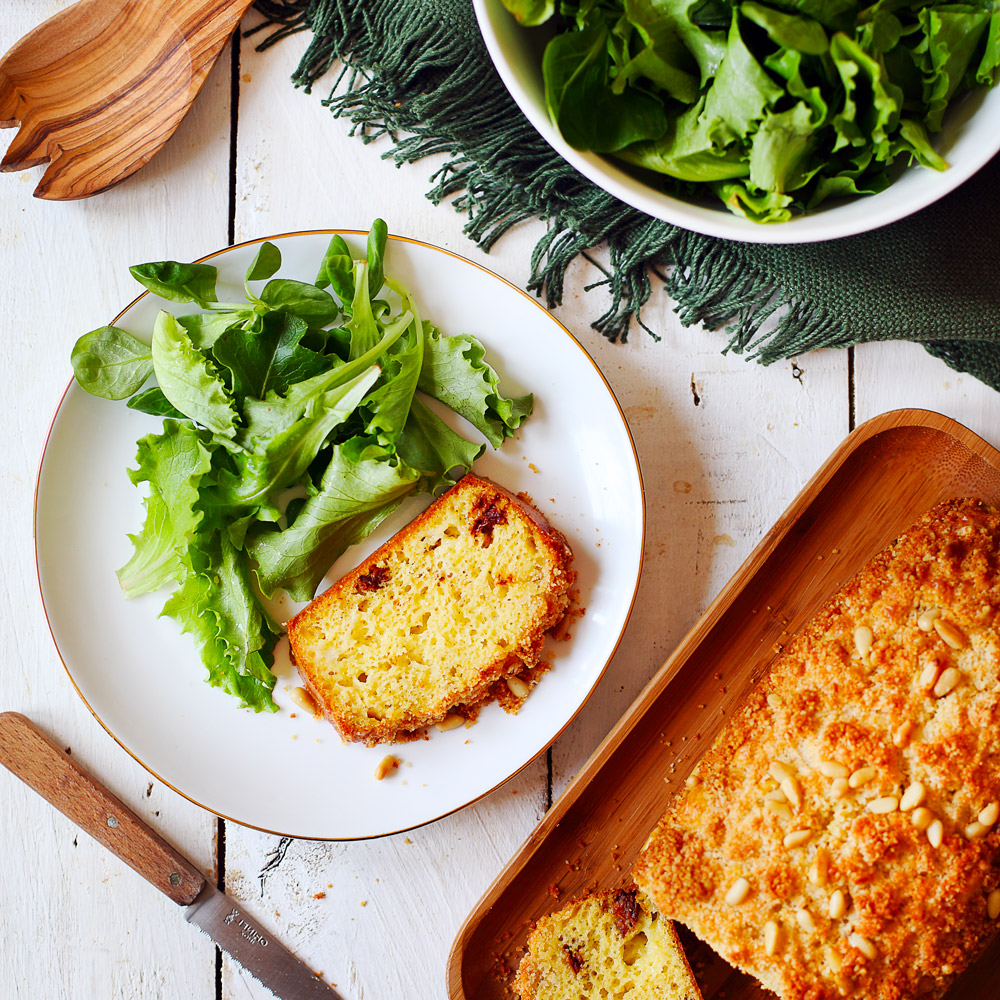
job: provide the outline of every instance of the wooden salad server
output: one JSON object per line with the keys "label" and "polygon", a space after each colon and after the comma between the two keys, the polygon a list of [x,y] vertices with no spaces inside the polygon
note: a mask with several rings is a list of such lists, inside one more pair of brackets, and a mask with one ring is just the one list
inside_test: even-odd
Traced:
{"label": "wooden salad server", "polygon": [[0,170],[19,170],[45,163],[49,165],[34,192],[36,197],[67,201],[92,196],[123,180],[146,164],[170,138],[195,99],[215,61],[252,0],[80,0],[28,33],[0,60],[0,127],[21,126],[0,163]]}

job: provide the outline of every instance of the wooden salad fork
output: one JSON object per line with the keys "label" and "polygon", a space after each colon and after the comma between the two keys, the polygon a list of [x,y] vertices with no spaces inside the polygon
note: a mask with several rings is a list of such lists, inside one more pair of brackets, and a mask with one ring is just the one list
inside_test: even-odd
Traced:
{"label": "wooden salad fork", "polygon": [[171,137],[195,99],[215,61],[252,0],[80,0],[28,33],[0,60],[0,127],[21,126],[0,163],[0,171],[21,170],[47,161],[49,165],[33,194],[52,201],[86,198],[122,181],[147,163]]}

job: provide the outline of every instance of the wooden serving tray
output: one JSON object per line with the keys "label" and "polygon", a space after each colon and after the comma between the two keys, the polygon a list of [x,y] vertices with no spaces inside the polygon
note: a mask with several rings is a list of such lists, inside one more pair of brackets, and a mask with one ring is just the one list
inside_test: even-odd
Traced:
{"label": "wooden serving tray", "polygon": [[[511,977],[520,959],[531,921],[591,888],[615,888],[628,880],[631,864],[668,803],[722,724],[765,672],[784,644],[862,565],[938,501],[969,495],[1000,505],[1000,453],[968,429],[941,414],[907,408],[883,414],[859,426],[841,444],[775,524],[565,790],[467,918],[453,944],[447,969],[450,1000],[511,1000]],[[706,1000],[748,1000],[773,996],[749,977],[732,969],[707,947],[679,928]],[[953,987],[948,1000],[976,1000],[993,995],[1000,970],[1000,941]]]}

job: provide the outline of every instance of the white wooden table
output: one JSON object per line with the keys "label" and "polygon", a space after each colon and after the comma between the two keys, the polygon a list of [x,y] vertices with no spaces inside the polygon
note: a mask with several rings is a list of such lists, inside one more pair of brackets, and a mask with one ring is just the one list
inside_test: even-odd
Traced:
{"label": "white wooden table", "polygon": [[[464,916],[666,656],[817,467],[854,424],[900,405],[938,409],[1000,445],[1000,395],[905,343],[812,354],[765,369],[721,352],[724,335],[680,326],[665,295],[654,297],[644,318],[663,338],[658,344],[638,329],[624,346],[608,344],[588,326],[603,309],[599,294],[582,291],[595,272],[582,261],[571,270],[559,319],[577,335],[607,376],[630,422],[644,474],[647,509],[646,561],[638,597],[624,640],[595,695],[551,751],[491,795],[455,815],[415,831],[369,842],[331,843],[285,840],[225,823],[158,783],[104,732],[76,694],[51,643],[37,591],[32,540],[32,504],[37,465],[52,414],[70,375],[69,350],[79,334],[108,322],[137,293],[127,265],[149,259],[192,259],[236,241],[297,230],[334,227],[364,229],[379,214],[393,232],[417,237],[473,258],[523,287],[540,223],[523,224],[486,257],[461,234],[462,217],[423,198],[433,161],[397,169],[379,156],[388,145],[364,146],[322,107],[319,97],[294,90],[287,80],[307,40],[302,34],[260,55],[247,41],[223,55],[188,119],[153,163],[116,189],[88,201],[59,204],[31,199],[41,169],[0,176],[0,370],[5,380],[0,519],[5,652],[0,673],[0,707],[29,714],[208,874],[222,873],[228,891],[350,1000],[431,1000],[445,997],[445,956]],[[39,1000],[104,998],[210,1000],[269,996],[182,918],[176,907],[4,771],[0,775],[0,997]],[[65,0],[23,0],[4,9],[0,51],[62,6]]]}

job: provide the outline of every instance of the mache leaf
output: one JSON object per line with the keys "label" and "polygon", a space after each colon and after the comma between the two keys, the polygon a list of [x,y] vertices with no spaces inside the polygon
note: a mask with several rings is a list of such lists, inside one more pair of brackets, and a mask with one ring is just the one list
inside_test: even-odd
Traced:
{"label": "mache leaf", "polygon": [[349,307],[354,295],[354,261],[349,247],[341,235],[337,234],[332,237],[320,266],[315,283],[321,290],[331,286],[344,307]]}
{"label": "mache leaf", "polygon": [[138,390],[153,372],[153,361],[150,347],[122,329],[112,326],[104,326],[81,336],[74,345],[70,358],[77,383],[90,394],[113,400],[124,399]]}
{"label": "mache leaf", "polygon": [[126,405],[130,408],[153,416],[166,417],[187,421],[189,419],[168,401],[158,386],[154,386],[142,392],[137,393],[127,400]]}
{"label": "mache leaf", "polygon": [[329,293],[313,284],[290,279],[271,279],[260,294],[260,300],[273,310],[285,310],[306,321],[308,325],[322,327],[334,321],[340,313],[340,307]]}
{"label": "mache leaf", "polygon": [[134,278],[151,291],[165,299],[183,303],[194,302],[204,309],[209,303],[217,301],[216,292],[217,269],[212,265],[197,263],[182,263],[174,261],[163,261],[134,265],[129,269]]}
{"label": "mache leaf", "polygon": [[245,281],[263,280],[272,277],[281,267],[281,254],[279,249],[272,243],[265,241],[260,246],[246,272]]}

